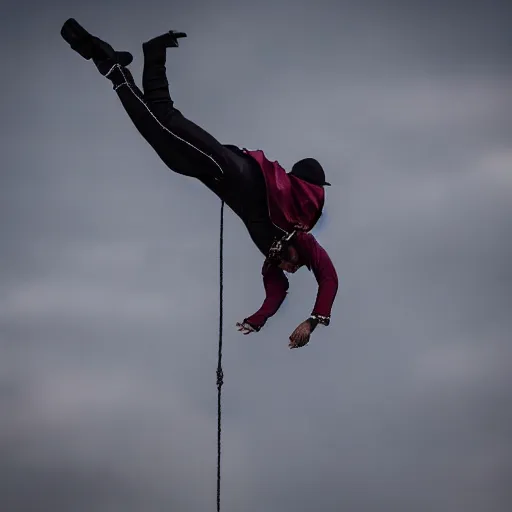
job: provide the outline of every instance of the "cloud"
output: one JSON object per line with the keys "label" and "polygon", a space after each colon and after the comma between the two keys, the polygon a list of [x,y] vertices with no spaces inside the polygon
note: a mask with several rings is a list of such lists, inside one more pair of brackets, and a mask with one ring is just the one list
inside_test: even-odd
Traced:
{"label": "cloud", "polygon": [[0,477],[8,511],[55,510],[199,510],[214,506],[216,481],[219,201],[200,184],[169,171],[134,129],[109,84],[61,43],[57,28],[70,15],[136,53],[133,74],[141,76],[140,41],[175,25],[191,34],[167,64],[173,93],[181,110],[224,142],[262,149],[288,167],[297,159],[313,154],[322,160],[333,186],[327,192],[327,214],[316,233],[338,267],[340,287],[330,327],[316,331],[312,343],[299,351],[287,350],[288,335],[309,313],[317,292],[313,275],[295,274],[285,305],[259,335],[240,337],[233,324],[257,308],[263,299],[261,259],[238,220],[226,210],[224,294],[222,501],[224,510],[431,511],[502,512],[510,508],[510,377],[508,372],[511,292],[510,195],[510,65],[506,54],[508,7],[499,3],[461,7],[455,2],[342,4],[247,5],[222,3],[200,6],[200,19],[188,4],[113,4],[94,11],[90,5],[58,5],[46,11],[13,9],[1,35],[12,50],[4,65],[14,95],[4,96],[3,169],[0,200],[2,222],[0,316]]}

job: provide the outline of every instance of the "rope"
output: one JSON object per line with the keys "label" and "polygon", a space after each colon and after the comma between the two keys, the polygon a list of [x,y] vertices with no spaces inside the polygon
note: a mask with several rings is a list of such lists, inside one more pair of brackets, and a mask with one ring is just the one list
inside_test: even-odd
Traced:
{"label": "rope", "polygon": [[223,200],[221,205],[220,228],[220,281],[219,322],[219,334],[218,357],[217,375],[218,403],[218,422],[217,445],[217,512],[220,512],[220,485],[221,475],[220,471],[221,455],[221,389],[223,383],[222,356],[223,320],[223,243],[224,221],[224,202]]}

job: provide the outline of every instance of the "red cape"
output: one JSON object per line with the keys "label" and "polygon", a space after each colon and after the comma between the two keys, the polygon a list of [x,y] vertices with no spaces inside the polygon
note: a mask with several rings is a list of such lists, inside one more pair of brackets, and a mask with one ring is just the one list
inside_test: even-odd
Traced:
{"label": "red cape", "polygon": [[325,194],[323,187],[309,183],[287,173],[277,161],[269,161],[262,150],[251,151],[244,148],[243,152],[254,158],[259,165],[265,178],[269,211],[272,222],[280,228],[288,232],[296,230],[308,232],[314,227],[321,215],[324,206]]}

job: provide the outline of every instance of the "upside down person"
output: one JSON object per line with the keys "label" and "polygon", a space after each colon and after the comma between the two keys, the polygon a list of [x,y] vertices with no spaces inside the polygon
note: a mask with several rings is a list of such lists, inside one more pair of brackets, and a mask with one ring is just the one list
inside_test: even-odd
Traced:
{"label": "upside down person", "polygon": [[178,38],[186,37],[186,33],[171,31],[143,43],[144,64],[142,77],[143,93],[137,86],[127,66],[132,62],[133,56],[127,52],[117,52],[106,42],[92,35],[72,18],[65,21],[60,33],[70,47],[87,60],[92,60],[100,73],[110,81],[121,103],[137,130],[173,172],[199,180],[229,206],[245,225],[253,241],[265,258],[261,272],[266,296],[261,306],[255,313],[236,324],[240,332],[247,334],[259,331],[278,310],[286,297],[289,285],[285,272],[291,274],[304,267],[313,272],[318,284],[317,296],[310,316],[297,327],[289,338],[289,348],[296,348],[306,345],[318,324],[329,326],[332,306],[338,290],[338,280],[335,268],[326,251],[309,231],[314,227],[322,213],[325,198],[324,187],[328,185],[322,166],[313,157],[297,161],[288,174],[277,161],[269,161],[262,150],[252,151],[235,146],[222,144],[200,127],[186,118],[176,109],[170,96],[166,70],[166,48],[179,47]]}

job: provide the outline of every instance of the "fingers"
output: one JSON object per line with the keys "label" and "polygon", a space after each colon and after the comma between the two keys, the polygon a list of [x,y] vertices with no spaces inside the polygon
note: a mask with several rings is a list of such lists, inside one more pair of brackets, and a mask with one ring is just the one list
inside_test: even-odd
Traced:
{"label": "fingers", "polygon": [[290,340],[289,344],[289,348],[298,348],[300,341],[300,336],[298,332],[296,331],[293,332],[289,339]]}
{"label": "fingers", "polygon": [[253,327],[246,323],[243,323],[237,322],[236,325],[238,327],[238,331],[244,333],[242,334],[247,335],[253,332],[255,332],[255,330]]}
{"label": "fingers", "polygon": [[[305,331],[304,329],[299,326],[292,334],[289,339],[289,348],[299,348],[305,346],[309,341],[310,337],[310,333]],[[236,325],[238,331],[246,335],[256,332],[255,328],[246,322],[237,322]]]}
{"label": "fingers", "polygon": [[297,334],[294,333],[290,338],[289,348],[299,348],[305,346],[309,341],[309,335]]}
{"label": "fingers", "polygon": [[310,331],[303,322],[296,328],[292,334],[289,339],[290,339],[289,348],[298,348],[302,347],[308,343],[310,338]]}
{"label": "fingers", "polygon": [[246,334],[251,331],[250,330],[242,324],[238,323],[237,322],[238,331],[243,333]]}

